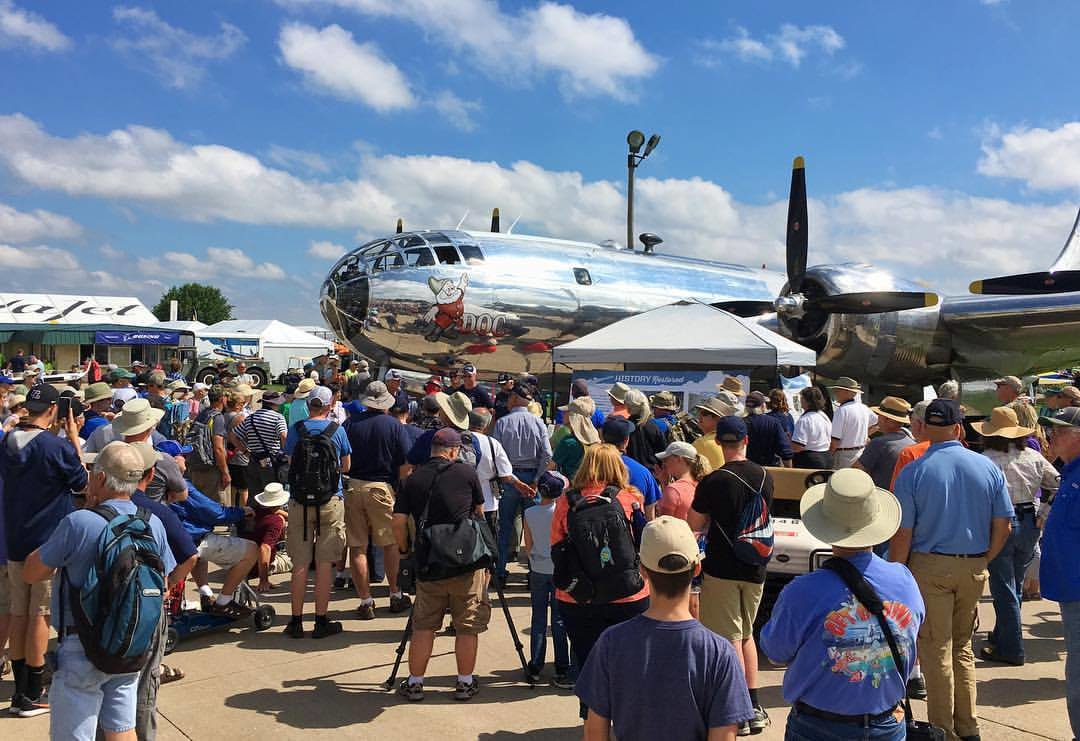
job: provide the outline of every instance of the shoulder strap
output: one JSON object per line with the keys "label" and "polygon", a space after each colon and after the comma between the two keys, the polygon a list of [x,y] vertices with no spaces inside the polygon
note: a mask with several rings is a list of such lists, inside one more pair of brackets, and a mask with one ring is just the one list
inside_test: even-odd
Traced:
{"label": "shoulder strap", "polygon": [[305,420],[300,420],[295,423],[294,427],[300,439],[304,439],[310,436],[310,433],[307,427],[304,423]]}
{"label": "shoulder strap", "polygon": [[[867,580],[847,558],[833,557],[823,563],[822,567],[837,574],[856,598],[877,620],[890,649],[896,670],[900,676],[902,684],[906,685],[906,681],[901,671],[902,664],[900,652],[896,640],[884,614],[884,603]],[[905,692],[903,702],[906,722],[910,723],[913,719],[910,703]]]}
{"label": "shoulder strap", "polygon": [[744,479],[740,476],[732,471],[722,466],[719,471],[729,474],[737,479],[750,490],[756,494],[760,495],[763,489],[764,484],[767,479],[768,472],[765,470],[761,484],[756,488],[751,485]]}
{"label": "shoulder strap", "polygon": [[332,438],[338,429],[340,425],[335,421],[331,421],[322,431],[320,434],[323,437],[328,439]]}
{"label": "shoulder strap", "polygon": [[435,486],[440,475],[448,469],[454,463],[449,461],[437,465],[431,481],[429,485],[424,508],[417,524],[417,529],[421,530],[425,528],[427,523],[429,509]]}

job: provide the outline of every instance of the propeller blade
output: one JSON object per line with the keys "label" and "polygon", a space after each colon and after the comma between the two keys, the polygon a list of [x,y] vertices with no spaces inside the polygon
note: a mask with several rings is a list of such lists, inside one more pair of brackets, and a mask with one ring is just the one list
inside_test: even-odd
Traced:
{"label": "propeller blade", "polygon": [[906,292],[877,291],[873,292],[851,293],[807,299],[805,307],[808,311],[816,310],[828,313],[867,314],[881,313],[933,306],[938,303],[938,295],[928,292]]}
{"label": "propeller blade", "polygon": [[403,231],[403,219],[398,218],[396,224],[396,233],[401,234]]}
{"label": "propeller blade", "polygon": [[723,310],[740,317],[753,317],[768,313],[775,311],[774,303],[770,301],[740,300],[733,300],[710,304],[714,307]]}
{"label": "propeller blade", "polygon": [[491,225],[490,231],[497,234],[500,230],[500,215],[499,208],[497,207],[492,210]]}
{"label": "propeller blade", "polygon": [[801,287],[802,279],[807,267],[808,237],[807,226],[807,199],[804,158],[800,156],[794,159],[788,209],[786,241],[786,264],[790,293],[798,293]]}
{"label": "propeller blade", "polygon": [[1026,295],[1051,294],[1080,291],[1080,270],[1063,270],[1053,273],[1045,271],[984,279],[970,284],[969,290],[976,294],[1001,295]]}

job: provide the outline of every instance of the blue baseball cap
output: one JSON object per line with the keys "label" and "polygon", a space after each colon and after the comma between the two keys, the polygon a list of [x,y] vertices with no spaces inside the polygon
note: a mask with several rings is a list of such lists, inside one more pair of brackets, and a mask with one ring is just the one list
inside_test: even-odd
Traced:
{"label": "blue baseball cap", "polygon": [[628,439],[632,435],[636,428],[633,422],[623,417],[617,416],[608,416],[603,423],[601,432],[602,438],[605,442],[617,445]]}
{"label": "blue baseball cap", "polygon": [[930,402],[926,409],[924,418],[926,425],[939,427],[946,427],[963,423],[963,415],[960,406],[955,400],[939,398]]}
{"label": "blue baseball cap", "polygon": [[542,496],[551,499],[556,498],[562,494],[569,486],[568,480],[561,474],[555,471],[545,471],[536,481],[536,485],[537,489]]}
{"label": "blue baseball cap", "polygon": [[746,438],[748,434],[747,428],[743,418],[736,416],[726,416],[718,419],[715,432],[716,440],[722,442],[740,442]]}
{"label": "blue baseball cap", "polygon": [[14,385],[15,382],[13,378],[4,374],[0,374],[0,384]]}
{"label": "blue baseball cap", "polygon": [[184,445],[172,440],[164,440],[156,445],[155,449],[164,454],[174,457],[182,455],[187,455],[193,452],[193,447],[189,445]]}

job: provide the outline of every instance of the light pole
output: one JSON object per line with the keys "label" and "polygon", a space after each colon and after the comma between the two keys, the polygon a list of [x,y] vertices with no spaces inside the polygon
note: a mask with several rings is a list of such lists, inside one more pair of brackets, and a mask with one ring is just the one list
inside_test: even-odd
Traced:
{"label": "light pole", "polygon": [[[627,161],[628,169],[627,210],[627,235],[626,248],[634,250],[633,225],[634,187],[635,171],[642,161],[647,158],[659,143],[661,137],[657,134],[652,134],[646,143],[644,134],[637,130],[632,130],[627,136],[627,143],[629,148]],[[640,153],[644,145],[644,152]]]}

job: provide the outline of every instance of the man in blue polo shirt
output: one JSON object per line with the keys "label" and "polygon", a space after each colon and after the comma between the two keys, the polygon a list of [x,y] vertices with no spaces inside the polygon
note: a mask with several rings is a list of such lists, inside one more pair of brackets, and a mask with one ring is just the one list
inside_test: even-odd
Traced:
{"label": "man in blue polo shirt", "polygon": [[1066,463],[1061,472],[1061,482],[1043,529],[1040,581],[1042,595],[1047,599],[1059,602],[1067,651],[1065,673],[1067,706],[1073,738],[1080,737],[1080,570],[1076,565],[1080,560],[1080,408],[1072,407],[1059,410],[1040,421],[1049,427],[1052,457],[1056,456]]}
{"label": "man in blue polo shirt", "polygon": [[1013,509],[1002,472],[991,460],[964,447],[959,441],[963,416],[955,400],[935,399],[925,412],[925,437],[931,443],[925,455],[902,469],[893,490],[902,507],[901,525],[890,544],[890,560],[908,565],[918,584],[926,605],[926,622],[918,640],[918,653],[927,688],[929,722],[945,729],[950,738],[970,739],[979,737],[976,704],[975,662],[971,642],[977,607],[988,579],[987,565],[1001,550],[1010,532]]}
{"label": "man in blue polo shirt", "polygon": [[635,429],[634,423],[623,417],[609,415],[603,424],[601,432],[603,442],[614,445],[621,451],[622,459],[628,470],[629,476],[629,483],[640,491],[644,498],[644,510],[646,518],[651,521],[654,517],[656,504],[661,496],[661,491],[657,480],[647,468],[630,457],[626,453],[630,437]]}

